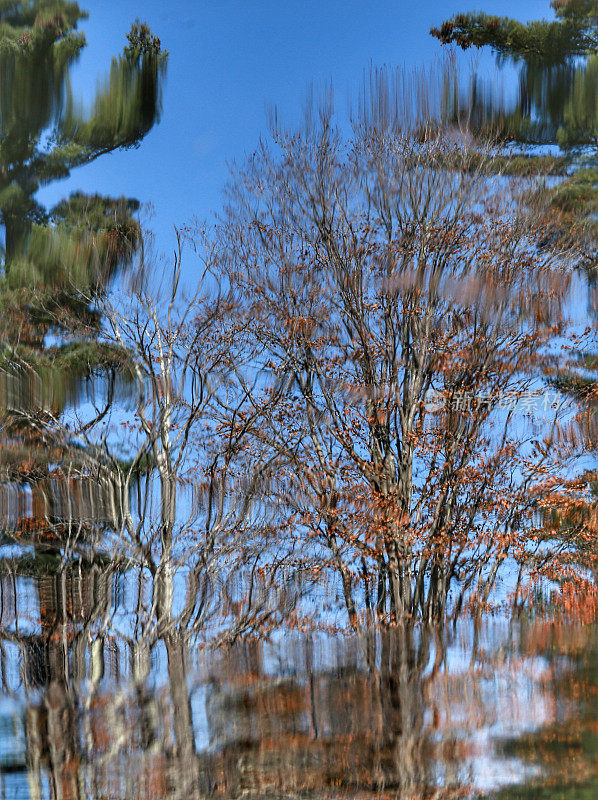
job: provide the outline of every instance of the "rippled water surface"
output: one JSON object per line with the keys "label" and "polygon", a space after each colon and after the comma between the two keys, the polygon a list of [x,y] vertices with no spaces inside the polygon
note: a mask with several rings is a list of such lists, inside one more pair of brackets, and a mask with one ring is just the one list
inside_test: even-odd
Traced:
{"label": "rippled water surface", "polygon": [[[398,800],[598,800],[598,628],[596,624],[596,471],[598,350],[597,196],[598,54],[557,64],[514,60],[508,94],[451,61],[426,73],[370,70],[352,138],[338,150],[348,119],[329,140],[328,98],[318,111],[322,134],[306,114],[306,140],[273,130],[278,145],[296,142],[279,163],[234,129],[252,126],[250,108],[282,98],[263,80],[277,64],[295,17],[223,19],[211,30],[212,12],[177,17],[167,54],[161,33],[137,22],[81,98],[76,87],[92,73],[75,73],[85,16],[75,2],[0,2],[0,800],[129,800],[391,798]],[[253,156],[228,189],[226,211],[213,232],[185,223],[210,196],[210,182],[230,142]],[[531,178],[530,154],[561,153],[544,162],[549,225],[500,232],[517,196],[528,211],[542,194],[520,193],[521,178]],[[128,159],[162,118],[167,131],[146,161],[125,160],[101,177],[111,196],[72,183],[55,206],[70,175],[118,150]],[[510,421],[504,400],[518,396],[517,448],[483,428],[491,405]],[[341,27],[314,39],[315,17],[303,14],[311,49],[342,65]],[[504,133],[507,149],[464,155],[475,132]],[[153,195],[129,199],[136,162],[155,179]],[[414,616],[458,619],[451,627],[390,626],[390,621]],[[156,248],[139,209],[162,198]],[[512,342],[503,314],[549,348]],[[315,67],[299,36],[293,49],[307,86]],[[533,271],[516,254],[534,242],[530,263],[545,264],[545,278],[528,285]],[[172,208],[185,208],[173,239],[161,240]],[[528,384],[508,371],[529,346]],[[552,449],[562,444],[568,460],[547,480]],[[543,480],[521,485],[530,458]],[[435,145],[436,115],[450,126]],[[488,235],[480,209],[501,225]],[[567,338],[562,370],[555,334]],[[169,63],[174,65],[170,95],[163,93]],[[555,566],[538,576],[553,547]],[[368,31],[357,14],[355,41]],[[552,247],[560,260],[557,274],[547,254]],[[587,592],[574,595],[572,573]],[[372,66],[381,43],[372,37]]]}
{"label": "rippled water surface", "polygon": [[64,570],[39,554],[28,559],[4,559],[0,599],[0,653],[0,795],[7,798],[276,797],[472,797],[480,794],[504,797],[594,797],[598,787],[598,667],[595,629],[536,622],[486,622],[477,632],[469,622],[447,631],[399,628],[361,640],[346,636],[277,634],[268,641],[247,640],[214,650],[199,648],[178,630],[151,637],[138,631],[128,604],[127,575],[83,562]]}

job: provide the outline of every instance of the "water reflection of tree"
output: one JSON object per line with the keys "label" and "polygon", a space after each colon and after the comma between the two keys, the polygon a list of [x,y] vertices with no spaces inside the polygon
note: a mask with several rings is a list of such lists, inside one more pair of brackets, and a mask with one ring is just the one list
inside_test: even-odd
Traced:
{"label": "water reflection of tree", "polygon": [[555,0],[552,4],[556,17],[555,21],[541,20],[522,23],[517,20],[484,13],[459,13],[430,32],[444,44],[454,43],[463,49],[489,47],[497,54],[500,61],[512,61],[519,67],[520,93],[515,108],[497,108],[496,102],[487,102],[490,98],[479,92],[475,95],[476,107],[467,111],[478,115],[481,120],[502,126],[504,133],[519,141],[553,143],[569,146],[596,142],[598,123],[596,104],[596,52],[598,47],[597,10],[595,0]]}
{"label": "water reflection of tree", "polygon": [[[68,75],[86,42],[76,25],[87,16],[77,4],[60,0],[24,2],[0,2],[0,69],[3,80],[0,104],[0,223],[4,230],[2,276],[0,280],[0,526],[5,553],[2,563],[2,602],[12,596],[12,607],[3,605],[0,634],[3,644],[3,688],[6,693],[19,692],[26,702],[25,731],[33,795],[41,797],[40,768],[48,772],[52,797],[77,797],[81,792],[79,771],[85,751],[77,724],[83,702],[80,687],[84,681],[98,682],[103,672],[104,641],[111,609],[111,585],[117,565],[95,551],[105,531],[117,527],[119,515],[112,484],[60,421],[65,409],[96,398],[82,383],[101,376],[105,408],[94,408],[100,419],[112,403],[119,378],[127,385],[127,354],[98,345],[97,334],[100,318],[94,303],[118,271],[128,268],[141,242],[137,200],[76,193],[47,211],[35,198],[39,188],[69,175],[72,170],[117,149],[137,146],[159,118],[166,54],[146,25],[134,24],[122,55],[113,59],[107,80],[99,87],[89,112],[74,97]],[[32,607],[25,613],[17,607],[27,597]]]}
{"label": "water reflection of tree", "polygon": [[[44,574],[29,572],[40,608],[35,635],[21,632],[34,621],[31,607],[15,606],[15,581],[24,582],[24,570],[5,569],[2,585],[2,665],[3,691],[15,693],[15,667],[19,659],[26,703],[24,719],[27,747],[26,758],[10,767],[27,777],[32,797],[72,798],[114,795],[121,797],[273,796],[352,796],[377,797],[382,790],[403,797],[458,797],[469,789],[472,778],[468,767],[474,731],[496,723],[497,714],[526,712],[510,681],[520,666],[489,655],[489,670],[502,672],[511,697],[484,693],[484,673],[465,667],[447,666],[445,637],[438,632],[414,627],[390,629],[362,638],[320,640],[298,635],[279,646],[250,637],[202,658],[203,670],[190,652],[186,635],[164,632],[148,647],[148,640],[128,637],[117,629],[118,608],[127,605],[126,581],[103,564],[88,564]],[[197,748],[202,712],[196,691],[206,692],[205,718],[210,739]]]}
{"label": "water reflection of tree", "polygon": [[[550,221],[550,232],[541,245],[546,248],[558,248],[571,240],[584,251],[583,263],[588,284],[588,327],[571,359],[553,375],[552,383],[561,391],[574,397],[579,402],[580,412],[570,436],[586,441],[588,450],[595,452],[598,398],[596,331],[598,268],[598,176],[595,146],[598,139],[598,6],[595,0],[552,0],[556,20],[539,20],[526,23],[481,12],[457,14],[430,32],[444,44],[454,43],[463,49],[489,47],[497,54],[499,62],[511,61],[519,68],[519,97],[510,105],[476,79],[463,107],[455,92],[447,107],[447,115],[453,119],[465,114],[479,130],[491,129],[494,135],[523,144],[559,145],[566,155],[560,162],[568,164],[568,175],[562,174],[560,181],[551,181],[530,196]],[[581,526],[581,534],[577,540],[577,558],[595,577],[597,573],[596,521],[598,510],[597,474],[595,465],[591,465],[582,478],[594,499],[586,507],[562,516],[563,537],[569,536],[575,525]],[[526,160],[525,170],[545,174],[546,161],[538,156]],[[515,175],[524,162],[511,161]],[[501,159],[496,159],[496,172],[501,170]]]}
{"label": "water reflection of tree", "polygon": [[598,56],[593,56],[580,63],[571,63],[548,66],[534,62],[521,65],[518,78],[518,91],[514,100],[509,102],[479,75],[474,78],[464,98],[447,106],[446,114],[467,117],[472,125],[483,131],[490,131],[514,142],[525,145],[549,145],[558,144],[566,148],[595,144],[598,136],[598,119],[594,99],[596,95]]}
{"label": "water reflection of tree", "polygon": [[[56,555],[19,562],[5,560],[0,585],[2,612],[2,693],[21,698],[26,750],[3,768],[27,776],[31,797],[44,797],[44,786],[49,785],[50,797],[65,800],[87,796],[84,787],[89,780],[101,797],[104,783],[119,779],[130,786],[130,776],[111,773],[115,766],[113,758],[141,759],[143,768],[133,779],[134,791],[126,796],[138,796],[137,789],[158,776],[167,796],[168,775],[175,776],[182,797],[198,789],[198,775],[187,676],[187,654],[185,638],[166,632],[161,640],[166,648],[173,733],[170,746],[167,719],[161,719],[158,699],[151,689],[150,655],[144,642],[127,641],[117,635],[111,624],[117,600],[115,593],[122,577],[109,561],[68,563],[65,567]],[[132,692],[113,682],[116,674],[132,676]],[[22,599],[26,592],[30,601],[24,609]],[[101,763],[107,759],[111,769],[105,770]],[[106,661],[109,673],[105,682]]]}
{"label": "water reflection of tree", "polygon": [[124,52],[112,61],[109,77],[98,90],[88,113],[73,95],[69,75],[86,42],[76,25],[87,16],[75,2],[0,2],[0,70],[4,79],[0,100],[0,224],[4,230],[2,276],[0,280],[0,505],[26,507],[31,494],[33,508],[12,526],[3,525],[3,534],[37,542],[49,538],[59,542],[64,532],[47,524],[57,516],[64,523],[64,506],[70,505],[72,518],[106,522],[102,508],[94,520],[93,502],[79,502],[77,495],[95,496],[80,449],[55,424],[67,407],[96,398],[82,386],[83,380],[105,376],[100,395],[111,397],[116,374],[126,375],[126,354],[97,345],[99,315],[93,301],[118,271],[128,268],[142,240],[136,216],[138,201],[77,192],[47,211],[35,197],[41,187],[68,176],[73,170],[119,148],[137,146],[159,118],[166,56],[158,40],[145,25],[133,25]]}
{"label": "water reflection of tree", "polygon": [[[13,693],[18,689],[12,682],[16,668],[20,670],[20,690],[26,699],[25,724],[26,762],[9,767],[27,770],[33,797],[42,797],[41,769],[48,772],[52,797],[79,797],[78,770],[84,757],[76,722],[81,702],[76,688],[91,674],[101,674],[103,670],[103,643],[106,621],[109,616],[113,570],[105,564],[80,561],[63,566],[57,554],[42,556],[5,559],[2,564],[1,589],[3,613],[0,639],[11,669],[3,672],[2,690]],[[23,610],[23,597],[27,597],[28,606]]]}
{"label": "water reflection of tree", "polygon": [[524,759],[540,769],[540,774],[531,782],[497,793],[497,800],[531,800],[535,798],[550,800],[567,797],[589,800],[598,795],[598,776],[595,769],[598,759],[598,737],[596,733],[596,722],[598,715],[598,656],[595,626],[573,629],[565,625],[532,624],[522,640],[527,652],[542,653],[550,665],[551,691],[558,700],[560,710],[556,719],[538,731],[508,742],[505,751]]}
{"label": "water reflection of tree", "polygon": [[300,671],[276,678],[270,673],[259,642],[247,642],[222,656],[214,668],[207,709],[211,748],[214,752],[211,771],[214,792],[230,797],[246,792],[258,797],[267,792],[364,792],[366,797],[383,790],[399,792],[401,797],[428,796],[438,784],[439,763],[443,763],[443,797],[457,796],[464,788],[458,776],[458,753],[449,747],[438,747],[434,740],[434,726],[427,723],[431,709],[426,686],[434,678],[442,660],[441,640],[429,631],[409,627],[385,631],[369,643],[370,663],[355,641],[336,644],[337,667],[314,664],[311,641],[302,640],[284,654]]}

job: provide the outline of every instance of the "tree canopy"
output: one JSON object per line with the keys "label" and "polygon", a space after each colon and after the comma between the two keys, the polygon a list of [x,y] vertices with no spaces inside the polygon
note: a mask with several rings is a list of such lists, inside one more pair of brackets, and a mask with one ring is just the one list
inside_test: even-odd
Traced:
{"label": "tree canopy", "polygon": [[523,23],[513,19],[484,13],[459,13],[438,28],[432,28],[431,33],[444,44],[454,43],[462,48],[491,46],[499,55],[519,59],[534,60],[547,64],[557,64],[573,57],[595,53],[598,49],[598,3],[594,0],[554,0],[551,4],[556,16],[555,21],[542,20]]}
{"label": "tree canopy", "polygon": [[[59,414],[78,380],[100,371],[114,376],[115,371],[125,371],[126,354],[102,346],[92,335],[102,319],[93,302],[119,270],[130,266],[143,237],[136,216],[140,203],[134,199],[76,192],[48,209],[37,199],[40,188],[69,176],[72,171],[118,149],[137,147],[160,118],[167,54],[146,23],[134,22],[121,53],[115,56],[90,103],[85,103],[74,94],[69,73],[87,44],[77,25],[88,17],[77,3],[63,0],[0,0],[0,225],[4,229],[0,294],[0,350],[3,471],[7,478],[19,474],[21,480],[39,482],[71,449],[70,443],[53,439],[47,413]],[[32,423],[32,416],[41,415],[37,425]]]}

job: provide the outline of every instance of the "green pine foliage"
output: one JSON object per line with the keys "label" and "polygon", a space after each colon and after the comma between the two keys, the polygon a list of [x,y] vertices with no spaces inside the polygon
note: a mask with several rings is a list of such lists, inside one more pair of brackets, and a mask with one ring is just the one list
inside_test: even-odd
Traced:
{"label": "green pine foliage", "polygon": [[[124,350],[101,342],[101,323],[96,301],[119,271],[130,268],[143,239],[138,219],[139,201],[77,192],[48,209],[37,200],[40,188],[70,176],[75,169],[119,149],[136,148],[159,120],[167,57],[160,41],[145,24],[134,22],[121,53],[114,57],[90,104],[85,105],[73,93],[69,73],[87,44],[78,26],[88,15],[77,3],[64,0],[0,0],[0,230],[2,265],[0,269],[0,475],[40,486],[57,464],[85,463],[85,452],[53,432],[51,419],[60,415],[67,403],[77,402],[84,381],[99,380],[109,403],[117,385],[131,385],[134,380],[132,356]],[[31,424],[30,413],[38,415],[38,424]]]}
{"label": "green pine foliage", "polygon": [[446,21],[438,28],[433,28],[430,33],[444,44],[455,43],[463,49],[490,46],[499,56],[538,61],[547,64],[558,64],[571,57],[592,53],[598,51],[598,2],[594,0],[558,0],[552,3],[557,19],[549,21],[543,20],[522,23],[513,19],[480,13],[461,13]]}
{"label": "green pine foliage", "polygon": [[0,305],[16,325],[3,325],[3,337],[18,329],[20,341],[42,349],[44,335],[52,328],[70,332],[93,319],[93,295],[103,291],[119,269],[129,267],[142,239],[136,216],[138,201],[77,193],[50,209],[43,208],[35,197],[40,187],[69,176],[75,168],[118,149],[137,146],[160,117],[162,87],[167,58],[159,40],[144,23],[134,22],[121,55],[113,58],[107,79],[100,86],[89,110],[73,96],[68,73],[85,47],[85,37],[76,27],[87,15],[76,3],[63,0],[0,0],[0,71],[3,77],[0,87],[0,224],[4,230],[3,277],[0,281]]}

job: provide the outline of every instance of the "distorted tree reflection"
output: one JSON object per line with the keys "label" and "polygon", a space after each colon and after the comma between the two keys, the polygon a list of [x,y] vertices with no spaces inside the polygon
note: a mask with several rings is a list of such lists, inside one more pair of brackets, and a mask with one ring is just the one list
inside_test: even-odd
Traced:
{"label": "distorted tree reflection", "polygon": [[[483,12],[456,15],[430,32],[444,44],[454,43],[464,49],[471,47],[491,47],[501,60],[511,60],[518,66],[520,90],[518,101],[514,106],[498,102],[491,89],[471,92],[463,110],[454,96],[447,106],[448,117],[457,118],[464,112],[482,129],[490,127],[494,133],[523,145],[538,144],[559,145],[565,155],[559,158],[563,169],[558,180],[548,180],[531,195],[530,201],[537,204],[548,221],[548,234],[541,243],[542,248],[557,249],[572,241],[585,253],[582,262],[588,287],[587,327],[570,359],[553,375],[552,384],[578,401],[579,414],[573,435],[585,440],[588,451],[595,454],[597,438],[598,378],[596,344],[598,268],[598,177],[595,146],[598,140],[598,54],[598,5],[595,0],[552,0],[556,19],[522,23],[513,19],[489,15]],[[566,538],[577,524],[584,534],[578,541],[578,556],[593,576],[597,574],[596,520],[598,512],[598,487],[595,460],[582,477],[594,501],[585,507],[561,516],[562,534]],[[525,170],[545,174],[546,155],[526,158]],[[514,158],[515,174],[522,163]],[[501,169],[500,159],[496,159],[497,172]]]}
{"label": "distorted tree reflection", "polygon": [[481,93],[476,95],[477,109],[472,109],[489,123],[502,129],[504,134],[522,142],[555,142],[569,146],[596,142],[598,121],[595,102],[595,61],[598,48],[597,7],[595,0],[554,0],[551,4],[556,20],[536,20],[526,23],[513,19],[485,13],[459,13],[430,32],[444,44],[453,43],[464,49],[490,47],[502,62],[512,60],[519,68],[520,90],[519,101],[515,109],[493,107]]}
{"label": "distorted tree reflection", "polygon": [[135,147],[159,119],[166,53],[146,25],[133,24],[124,52],[112,61],[109,77],[88,109],[78,102],[71,89],[70,72],[85,46],[85,37],[76,27],[88,15],[75,3],[62,0],[1,1],[0,6],[0,222],[4,229],[0,306],[0,518],[2,552],[2,662],[22,663],[21,673],[3,672],[4,692],[23,692],[29,704],[25,725],[26,759],[31,771],[32,795],[43,796],[39,770],[48,770],[52,797],[80,797],[78,774],[86,750],[76,732],[76,719],[81,707],[76,688],[88,678],[92,686],[103,674],[103,656],[116,564],[99,544],[103,531],[117,527],[120,518],[113,487],[100,466],[94,467],[73,430],[61,420],[83,400],[90,401],[92,418],[103,418],[117,396],[130,392],[132,377],[128,355],[120,349],[99,344],[96,337],[102,320],[95,306],[113,276],[129,267],[142,243],[137,200],[77,192],[48,210],[37,199],[38,189],[69,176],[72,170],[120,148]]}
{"label": "distorted tree reflection", "polygon": [[[4,227],[3,276],[0,282],[0,397],[4,507],[12,507],[20,522],[10,530],[11,535],[26,531],[35,537],[36,524],[50,520],[60,524],[72,489],[86,482],[82,454],[55,424],[65,408],[90,397],[82,380],[102,377],[98,403],[103,395],[110,406],[117,377],[126,384],[129,374],[126,353],[101,346],[95,340],[101,320],[93,301],[119,269],[127,269],[141,243],[137,200],[76,193],[47,211],[36,199],[37,190],[53,181],[67,177],[73,169],[119,148],[136,146],[159,119],[166,53],[146,25],[134,24],[122,55],[113,60],[109,79],[87,112],[73,96],[69,75],[86,42],[76,25],[87,16],[75,2],[4,2],[0,4],[1,35],[0,64],[3,80],[0,95],[0,221]],[[91,519],[94,503],[78,509],[74,499],[73,518]],[[96,489],[90,486],[84,494],[93,495]],[[106,522],[106,515],[99,511],[99,521]],[[107,496],[99,505],[111,504]]]}

